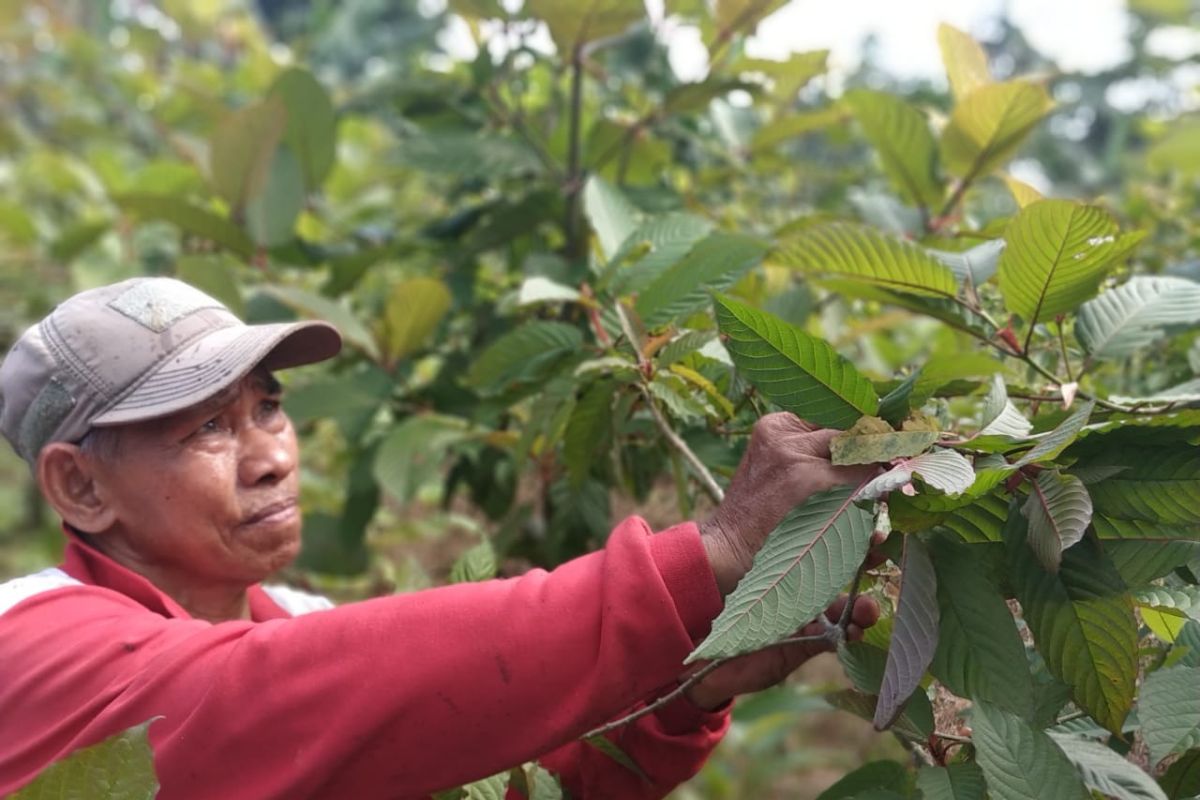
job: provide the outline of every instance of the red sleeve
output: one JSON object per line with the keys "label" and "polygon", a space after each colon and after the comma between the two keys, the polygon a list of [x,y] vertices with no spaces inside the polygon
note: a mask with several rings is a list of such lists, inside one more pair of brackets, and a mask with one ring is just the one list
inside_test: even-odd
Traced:
{"label": "red sleeve", "polygon": [[572,797],[583,800],[659,800],[679,784],[695,775],[728,729],[730,718],[728,708],[711,713],[701,710],[685,698],[677,698],[652,713],[606,735],[643,771],[644,778],[591,746],[576,740],[539,760],[541,765],[557,775]]}
{"label": "red sleeve", "polygon": [[535,571],[516,579],[455,586],[364,602],[292,619],[218,624],[164,618],[111,590],[88,586],[58,589],[26,600],[0,616],[0,795],[17,788],[60,755],[157,716],[150,733],[164,800],[416,797],[480,778],[548,753],[674,682],[684,658],[721,608],[719,594],[695,527],[688,523],[655,536],[635,517],[617,526],[606,548],[549,572]]}

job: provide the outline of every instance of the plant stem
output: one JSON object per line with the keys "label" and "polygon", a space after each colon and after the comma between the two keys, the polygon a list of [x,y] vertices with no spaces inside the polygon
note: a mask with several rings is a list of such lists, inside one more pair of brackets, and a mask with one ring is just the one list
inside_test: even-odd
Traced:
{"label": "plant stem", "polygon": [[676,432],[672,428],[658,408],[648,390],[641,386],[643,396],[657,426],[670,445],[683,457],[685,461],[692,469],[702,486],[714,502],[720,503],[724,497],[724,492],[710,471]]}
{"label": "plant stem", "polygon": [[1073,382],[1071,367],[1062,324],[1061,320],[1056,323],[1058,336],[1062,357],[1062,361],[1068,382]]}

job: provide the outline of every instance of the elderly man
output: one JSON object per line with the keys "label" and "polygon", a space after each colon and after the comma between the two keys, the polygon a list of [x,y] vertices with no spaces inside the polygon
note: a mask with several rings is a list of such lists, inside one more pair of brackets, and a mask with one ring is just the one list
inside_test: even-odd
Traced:
{"label": "elderly man", "polygon": [[[604,550],[545,572],[334,607],[322,598],[259,583],[296,557],[300,541],[297,442],[271,371],[330,358],[341,347],[337,331],[321,321],[247,326],[216,301],[184,283],[145,277],[77,294],[20,337],[0,367],[0,430],[27,462],[69,537],[63,565],[0,585],[0,796],[23,786],[56,759],[147,720],[163,799],[415,798],[537,758],[579,798],[658,798],[696,771],[727,727],[729,698],[779,681],[812,653],[802,645],[747,656],[714,672],[683,696],[613,734],[649,776],[650,784],[575,739],[592,727],[671,690],[682,674],[681,662],[708,627],[769,532],[789,509],[832,484],[862,479],[861,471],[833,467],[827,458],[829,435],[785,414],[763,418],[725,501],[709,521],[653,533],[636,517],[618,525]],[[878,608],[864,600],[852,610],[858,627],[874,623]]]}

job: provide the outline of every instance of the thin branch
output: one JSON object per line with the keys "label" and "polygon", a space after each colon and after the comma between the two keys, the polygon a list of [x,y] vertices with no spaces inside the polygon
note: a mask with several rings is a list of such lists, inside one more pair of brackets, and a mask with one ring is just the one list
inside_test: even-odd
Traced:
{"label": "thin branch", "polygon": [[719,504],[724,498],[724,492],[712,474],[699,458],[672,428],[658,408],[648,390],[642,387],[643,396],[658,428],[670,445],[675,448],[693,470],[702,486],[713,500]]}
{"label": "thin branch", "polygon": [[1067,346],[1065,340],[1065,336],[1061,319],[1056,324],[1059,342],[1061,351],[1063,367],[1065,371],[1068,383],[1075,380],[1072,375]]}
{"label": "thin branch", "polygon": [[962,744],[972,744],[973,742],[970,738],[944,732],[936,731],[932,735],[938,738],[949,741]]}
{"label": "thin branch", "polygon": [[684,695],[686,691],[717,669],[737,656],[732,656],[715,660],[693,673],[674,690],[637,710],[625,716],[596,728],[583,735],[581,739],[591,739],[622,727],[653,712]]}

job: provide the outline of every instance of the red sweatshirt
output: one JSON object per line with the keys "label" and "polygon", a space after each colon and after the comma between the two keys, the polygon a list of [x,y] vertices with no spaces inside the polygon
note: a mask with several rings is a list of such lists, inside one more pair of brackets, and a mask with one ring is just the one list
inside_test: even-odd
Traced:
{"label": "red sweatshirt", "polygon": [[617,527],[604,550],[570,562],[549,573],[537,569],[519,578],[451,586],[330,608],[327,601],[288,589],[255,587],[248,590],[252,620],[213,624],[195,619],[146,580],[73,538],[62,567],[0,585],[0,797],[15,790],[65,754],[157,716],[149,731],[164,800],[315,800],[417,798],[535,759],[560,776],[575,798],[657,799],[697,771],[728,726],[728,713],[705,714],[682,699],[615,733],[613,739],[646,771],[652,786],[577,739],[582,733],[673,687],[684,658],[721,608],[721,600],[695,526],[688,523],[653,536],[642,520],[633,517]]}

